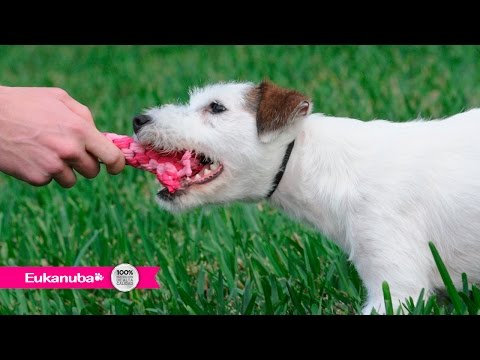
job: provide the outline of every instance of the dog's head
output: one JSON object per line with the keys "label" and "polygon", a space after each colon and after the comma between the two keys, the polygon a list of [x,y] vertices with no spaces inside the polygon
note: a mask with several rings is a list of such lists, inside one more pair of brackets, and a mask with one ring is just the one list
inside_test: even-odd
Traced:
{"label": "dog's head", "polygon": [[161,206],[172,211],[182,210],[209,203],[222,203],[237,200],[258,200],[264,198],[272,189],[275,176],[280,167],[288,144],[295,139],[302,119],[311,113],[312,105],[310,99],[295,91],[280,88],[267,80],[258,85],[250,83],[226,83],[212,85],[191,91],[189,103],[182,105],[164,105],[147,111],[134,119],[134,129],[139,142],[152,147],[157,150],[168,150],[175,154],[177,160],[188,149],[199,161],[199,165],[190,176],[183,175],[181,188],[171,193],[165,188],[158,193],[158,200]]}

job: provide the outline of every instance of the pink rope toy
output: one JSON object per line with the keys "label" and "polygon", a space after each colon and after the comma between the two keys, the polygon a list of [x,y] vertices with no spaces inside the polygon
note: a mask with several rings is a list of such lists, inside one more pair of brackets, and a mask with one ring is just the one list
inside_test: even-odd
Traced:
{"label": "pink rope toy", "polygon": [[195,179],[190,179],[190,176],[198,174],[202,170],[203,166],[197,158],[192,156],[192,152],[188,151],[180,152],[158,152],[152,149],[149,149],[134,141],[134,139],[128,136],[111,133],[103,133],[109,139],[123,152],[127,164],[136,168],[151,172],[156,175],[158,181],[172,193],[186,185],[196,183]]}
{"label": "pink rope toy", "polygon": [[181,187],[180,178],[185,175],[190,176],[192,173],[192,157],[190,152],[186,151],[180,159],[174,154],[173,158],[177,157],[172,164],[172,157],[166,155],[144,147],[140,144],[134,141],[134,139],[128,136],[108,133],[103,134],[112,141],[123,153],[127,164],[136,168],[151,172],[156,175],[159,182],[167,188],[170,193],[174,192]]}

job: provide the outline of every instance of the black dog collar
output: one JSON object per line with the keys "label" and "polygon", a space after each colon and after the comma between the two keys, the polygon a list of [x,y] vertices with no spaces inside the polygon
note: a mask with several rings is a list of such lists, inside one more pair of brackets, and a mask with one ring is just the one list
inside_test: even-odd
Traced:
{"label": "black dog collar", "polygon": [[279,170],[276,175],[273,182],[273,186],[272,188],[266,197],[266,198],[270,198],[277,188],[282,178],[284,173],[290,156],[293,148],[294,146],[294,141],[292,141],[288,146],[281,165]]}

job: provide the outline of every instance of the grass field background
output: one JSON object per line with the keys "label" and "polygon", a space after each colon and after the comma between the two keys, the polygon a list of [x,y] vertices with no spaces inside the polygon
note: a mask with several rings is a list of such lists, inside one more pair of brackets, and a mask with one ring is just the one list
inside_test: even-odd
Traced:
{"label": "grass field background", "polygon": [[[356,272],[339,249],[311,228],[290,220],[265,202],[257,204],[235,204],[225,207],[207,207],[180,215],[172,215],[158,208],[154,201],[157,185],[152,175],[127,167],[121,175],[109,176],[104,169],[96,179],[80,179],[74,188],[66,190],[54,183],[38,189],[0,173],[0,265],[99,265],[110,266],[125,262],[137,265],[159,265],[163,270],[158,274],[161,290],[136,290],[129,293],[120,293],[114,290],[0,290],[0,314],[354,314],[359,312],[366,293]],[[462,46],[111,46],[0,46],[0,84],[15,86],[54,86],[63,88],[79,101],[89,106],[100,130],[131,134],[131,118],[145,107],[178,100],[186,100],[188,87],[224,80],[259,81],[267,77],[283,86],[295,88],[311,96],[317,112],[363,119],[386,118],[401,121],[421,117],[427,118],[444,117],[472,107],[480,107],[480,47]],[[449,303],[415,311],[419,313],[451,313],[453,307]]]}

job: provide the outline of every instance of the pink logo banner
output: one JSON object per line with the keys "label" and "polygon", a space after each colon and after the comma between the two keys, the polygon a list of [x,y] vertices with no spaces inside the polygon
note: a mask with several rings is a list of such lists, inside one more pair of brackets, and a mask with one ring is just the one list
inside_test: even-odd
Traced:
{"label": "pink logo banner", "polygon": [[[5,267],[0,267],[0,289],[115,289],[112,280],[112,276],[113,266],[85,266],[59,267],[47,266],[43,267],[19,266],[9,266]],[[142,289],[157,289],[160,287],[155,277],[160,268],[157,266],[139,266],[135,267],[138,272],[139,280],[135,288]]]}

